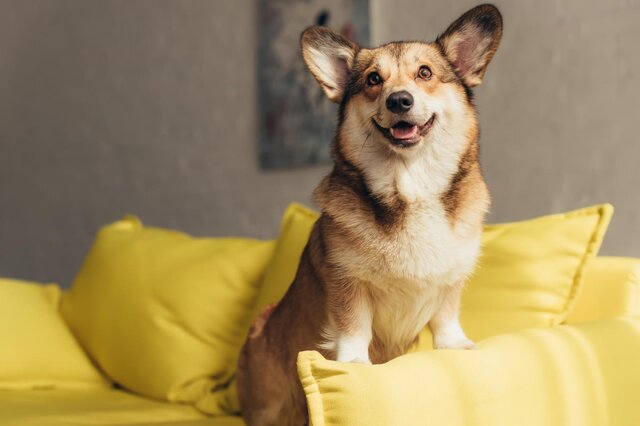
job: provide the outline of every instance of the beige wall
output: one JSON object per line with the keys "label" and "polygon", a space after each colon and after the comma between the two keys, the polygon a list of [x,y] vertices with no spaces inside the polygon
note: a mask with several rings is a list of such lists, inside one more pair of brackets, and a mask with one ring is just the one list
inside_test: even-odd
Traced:
{"label": "beige wall", "polygon": [[[520,1],[495,1],[503,13],[505,24],[502,44],[488,70],[484,84],[476,91],[481,121],[481,158],[484,172],[493,196],[492,221],[510,221],[553,212],[558,212],[600,202],[610,202],[617,208],[603,248],[602,253],[640,256],[640,137],[637,130],[640,119],[640,2],[620,0],[548,0]],[[433,38],[446,22],[479,2],[468,0],[438,1],[427,7],[422,0],[377,1],[374,11],[377,42],[393,39]],[[425,12],[416,12],[420,6]]]}
{"label": "beige wall", "polygon": [[[291,199],[309,203],[310,193],[328,166],[264,173],[257,166],[254,39],[258,20],[252,1],[78,0],[0,0],[0,275],[70,283],[97,227],[127,212],[138,213],[148,224],[178,228],[198,235],[275,236],[281,210]],[[482,121],[482,161],[494,197],[493,220],[512,220],[610,200],[618,208],[605,248],[606,253],[640,255],[640,180],[636,165],[640,146],[632,128],[640,117],[640,58],[636,44],[640,43],[640,4],[632,1],[498,1],[506,19],[504,42],[477,95]],[[474,1],[373,1],[374,39],[432,38]]]}

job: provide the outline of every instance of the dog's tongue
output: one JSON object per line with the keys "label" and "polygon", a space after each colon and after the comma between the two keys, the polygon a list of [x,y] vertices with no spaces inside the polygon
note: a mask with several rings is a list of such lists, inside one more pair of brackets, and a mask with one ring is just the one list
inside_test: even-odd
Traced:
{"label": "dog's tongue", "polygon": [[411,125],[408,123],[399,123],[389,129],[392,136],[396,139],[403,140],[408,140],[413,138],[417,135],[418,131],[418,127],[415,125]]}

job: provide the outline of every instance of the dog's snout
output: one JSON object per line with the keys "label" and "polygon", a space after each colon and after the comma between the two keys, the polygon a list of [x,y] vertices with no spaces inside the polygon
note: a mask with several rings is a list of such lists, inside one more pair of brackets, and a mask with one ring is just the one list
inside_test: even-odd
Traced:
{"label": "dog's snout", "polygon": [[394,113],[398,114],[406,112],[413,106],[414,100],[413,96],[407,91],[404,90],[402,91],[395,92],[389,95],[386,101],[386,105],[388,110]]}

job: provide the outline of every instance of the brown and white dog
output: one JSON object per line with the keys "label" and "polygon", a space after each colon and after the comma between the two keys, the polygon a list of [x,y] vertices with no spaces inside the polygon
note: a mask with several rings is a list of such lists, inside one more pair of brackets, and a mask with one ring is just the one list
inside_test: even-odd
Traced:
{"label": "brown and white dog", "polygon": [[337,133],[332,146],[334,168],[315,191],[315,199],[322,213],[304,250],[295,280],[279,305],[265,310],[253,326],[240,358],[238,384],[243,416],[249,425],[301,425],[307,422],[305,398],[296,371],[297,354],[304,350],[318,350],[327,358],[346,362],[383,363],[404,353],[428,323],[433,333],[435,348],[473,348],[458,322],[460,294],[466,278],[473,271],[478,254],[483,222],[491,200],[478,163],[478,120],[470,89],[480,83],[501,39],[502,21],[499,11],[493,5],[481,5],[465,13],[432,43],[414,42],[393,42],[374,49],[362,48],[324,27],[310,27],[301,36],[302,53],[307,66],[330,99],[340,104]]}

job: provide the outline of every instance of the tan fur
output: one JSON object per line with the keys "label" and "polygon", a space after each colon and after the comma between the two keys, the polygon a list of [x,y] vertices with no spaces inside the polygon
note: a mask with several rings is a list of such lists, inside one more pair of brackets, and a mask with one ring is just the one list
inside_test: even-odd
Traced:
{"label": "tan fur", "polygon": [[[331,99],[341,103],[338,132],[332,147],[335,166],[315,191],[315,199],[322,212],[305,249],[294,281],[281,302],[274,308],[268,308],[255,323],[241,355],[238,376],[239,394],[244,418],[249,425],[299,425],[307,423],[305,400],[296,372],[297,353],[304,350],[319,350],[326,358],[344,361],[382,363],[404,353],[427,324],[432,328],[436,348],[471,348],[474,344],[466,338],[458,322],[459,301],[464,282],[475,266],[484,218],[489,205],[489,195],[478,164],[478,120],[467,87],[479,83],[500,39],[501,20],[496,8],[484,5],[463,15],[434,43],[393,43],[374,49],[362,49],[324,28],[312,27],[302,35],[303,55],[310,69]],[[384,104],[389,95],[403,89],[413,95],[414,104],[400,119],[426,125],[417,144],[408,147],[391,143],[384,131],[399,121],[399,113],[390,113]],[[428,66],[433,74],[428,80],[415,76],[420,66]],[[377,72],[385,83],[371,86],[367,83],[369,74]]]}

